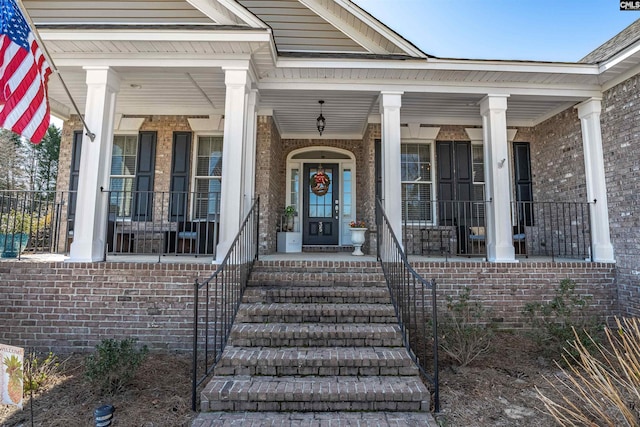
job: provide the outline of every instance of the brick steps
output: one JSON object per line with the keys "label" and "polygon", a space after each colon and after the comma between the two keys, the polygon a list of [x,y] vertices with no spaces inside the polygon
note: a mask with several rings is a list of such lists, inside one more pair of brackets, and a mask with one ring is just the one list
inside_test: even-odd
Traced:
{"label": "brick steps", "polygon": [[212,378],[203,392],[207,399],[202,401],[202,410],[225,411],[351,411],[429,411],[428,393],[425,401],[424,385],[418,377],[361,377],[351,376],[329,377],[271,377],[267,376],[251,377],[235,377],[224,376]]}
{"label": "brick steps", "polygon": [[293,426],[316,427],[340,426],[377,427],[422,427],[431,425],[436,426],[430,413],[424,412],[285,412],[211,412],[200,414],[191,426],[196,427],[240,427],[249,426],[253,427],[266,425],[271,426]]}
{"label": "brick steps", "polygon": [[251,287],[246,290],[244,297],[246,302],[252,302],[277,303],[281,302],[294,303],[377,303],[388,304],[390,300],[389,292],[385,286],[370,286],[356,289],[352,286],[329,286],[306,288],[290,286],[275,286],[271,286]]}
{"label": "brick steps", "polygon": [[392,305],[376,304],[334,304],[330,303],[306,304],[272,303],[268,304],[254,303],[243,303],[236,316],[236,322],[253,323],[332,323],[396,323],[395,311]]}
{"label": "brick steps", "polygon": [[192,424],[197,427],[266,425],[299,426],[353,425],[364,426],[436,426],[428,411],[431,397],[403,344],[394,309],[379,266],[372,261],[356,262],[271,261],[258,263],[252,272],[252,278],[236,317],[227,346],[213,372],[213,377],[201,393],[201,408],[203,412]]}
{"label": "brick steps", "polygon": [[232,328],[230,341],[239,346],[276,347],[311,347],[324,346],[335,347],[346,346],[377,347],[381,346],[398,347],[403,345],[398,326],[394,324],[304,324],[276,323],[262,324],[240,323],[236,322]]}
{"label": "brick steps", "polygon": [[320,347],[298,348],[294,347],[286,348],[260,347],[226,347],[226,356],[216,365],[213,375],[268,376],[402,376],[418,375],[418,370],[412,360],[406,357],[406,351],[403,347],[397,348]]}

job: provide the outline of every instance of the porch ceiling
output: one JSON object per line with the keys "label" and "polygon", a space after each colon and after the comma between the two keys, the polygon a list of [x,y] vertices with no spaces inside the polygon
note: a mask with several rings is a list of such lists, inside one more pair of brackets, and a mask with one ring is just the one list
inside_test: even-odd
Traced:
{"label": "porch ceiling", "polygon": [[[117,101],[117,113],[128,115],[193,115],[224,114],[225,96],[224,72],[219,68],[170,68],[114,67],[121,79],[121,86]],[[320,85],[314,90],[261,89],[259,83],[261,115],[272,113],[284,138],[318,138],[315,121],[320,111],[318,100],[324,100],[323,111],[327,124],[323,138],[361,138],[370,116],[379,114],[378,91],[344,90],[322,90]],[[405,92],[402,99],[401,118],[404,123],[413,122],[435,125],[457,124],[464,125],[481,125],[479,103],[485,94]],[[512,95],[508,100],[507,120],[510,126],[531,126],[580,101],[578,97],[554,96]],[[61,68],[61,73],[80,110],[84,111],[86,98],[85,71],[77,67]],[[51,80],[49,90],[53,111],[64,117],[71,113],[68,99],[58,78],[54,76]]]}

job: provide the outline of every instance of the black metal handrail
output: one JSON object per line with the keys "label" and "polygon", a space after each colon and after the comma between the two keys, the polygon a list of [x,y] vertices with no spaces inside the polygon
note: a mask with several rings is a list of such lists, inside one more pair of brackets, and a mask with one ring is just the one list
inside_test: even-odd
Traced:
{"label": "black metal handrail", "polygon": [[[428,281],[415,272],[408,262],[406,255],[400,245],[385,213],[379,198],[376,205],[377,209],[377,252],[391,296],[402,333],[404,344],[420,371],[433,387],[434,409],[438,413],[440,408],[439,395],[437,310],[436,283],[435,279]],[[432,359],[433,373],[429,372],[429,359]],[[431,298],[431,311],[429,314],[428,299]],[[431,324],[431,340],[428,333],[429,324]]]}
{"label": "black metal handrail", "polygon": [[[258,258],[259,236],[259,197],[247,215],[240,228],[223,261],[209,278],[201,282],[197,280],[194,285],[193,349],[192,384],[192,410],[196,410],[198,388],[210,374],[221,356],[230,334],[232,326],[252,269],[255,262]],[[202,360],[199,355],[199,348],[203,346]],[[198,327],[201,322],[204,328]],[[204,295],[200,300],[200,293]]]}

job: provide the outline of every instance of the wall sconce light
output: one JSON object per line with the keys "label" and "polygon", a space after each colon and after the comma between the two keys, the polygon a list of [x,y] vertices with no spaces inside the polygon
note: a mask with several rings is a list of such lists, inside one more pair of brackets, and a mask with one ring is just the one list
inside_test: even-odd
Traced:
{"label": "wall sconce light", "polygon": [[324,103],[323,99],[318,101],[320,105],[320,114],[317,119],[317,128],[319,132],[320,136],[322,136],[322,134],[325,128],[326,121],[323,115],[322,114],[322,107]]}

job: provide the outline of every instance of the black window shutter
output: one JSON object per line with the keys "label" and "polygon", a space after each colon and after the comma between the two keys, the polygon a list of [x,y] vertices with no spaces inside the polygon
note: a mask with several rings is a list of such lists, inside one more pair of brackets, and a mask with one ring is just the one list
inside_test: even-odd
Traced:
{"label": "black window shutter", "polygon": [[69,194],[69,199],[67,215],[69,223],[69,231],[73,230],[73,222],[75,218],[77,195],[79,177],[81,153],[82,149],[82,142],[83,136],[82,131],[75,131],[73,135],[72,157],[70,171]]}
{"label": "black window shutter", "polygon": [[139,133],[138,151],[136,172],[133,219],[137,221],[151,221],[153,213],[153,191],[155,168],[156,146],[156,132],[145,131]]}
{"label": "black window shutter", "polygon": [[169,221],[185,221],[187,215],[189,183],[189,177],[191,150],[192,133],[188,132],[174,132],[173,137],[171,177],[170,186],[170,192]]}
{"label": "black window shutter", "polygon": [[514,156],[516,195],[518,214],[518,225],[533,226],[534,219],[533,216],[533,206],[531,202],[533,201],[532,180],[530,158],[530,146],[528,142],[514,142]]}

